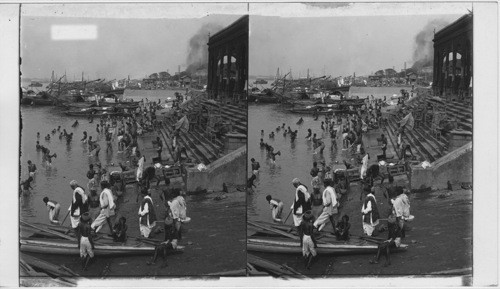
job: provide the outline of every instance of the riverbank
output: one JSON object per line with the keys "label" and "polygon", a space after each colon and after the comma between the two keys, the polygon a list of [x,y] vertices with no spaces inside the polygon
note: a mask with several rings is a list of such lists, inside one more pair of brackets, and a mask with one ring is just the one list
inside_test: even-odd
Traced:
{"label": "riverbank", "polygon": [[[452,192],[444,191],[436,191],[410,194],[411,214],[415,216],[415,220],[409,224],[410,228],[402,242],[410,246],[406,252],[396,253],[391,256],[392,266],[384,267],[384,257],[377,266],[368,263],[375,255],[320,256],[309,271],[305,269],[302,255],[293,255],[249,252],[260,257],[279,264],[284,264],[307,276],[313,277],[334,275],[349,276],[391,275],[414,275],[421,276],[432,273],[466,275],[471,275],[472,259],[472,190],[457,190]],[[355,165],[354,156],[349,151],[341,149],[341,139],[336,140],[337,149],[327,133],[320,128],[322,116],[316,121],[310,116],[302,116],[304,122],[299,125],[295,124],[301,116],[280,112],[275,105],[249,106],[249,158],[255,158],[261,165],[259,176],[255,182],[256,186],[247,196],[249,220],[260,220],[272,222],[271,215],[265,196],[270,194],[284,202],[283,215],[287,215],[294,196],[294,189],[290,181],[297,176],[305,185],[310,186],[312,162],[324,162],[333,169],[344,169],[343,160]],[[352,236],[361,236],[363,232],[361,220],[361,186],[357,182],[351,184],[350,190],[339,213],[339,217],[346,213],[350,218]],[[377,162],[377,156],[383,152],[377,140],[384,131],[379,129],[370,131],[362,136],[365,149],[370,155],[368,166]],[[375,180],[375,195],[382,218],[387,218],[388,202],[382,195],[388,182],[387,178],[382,186]],[[323,155],[314,153],[311,142],[304,139],[308,128],[326,143]],[[275,151],[281,151],[281,155],[276,157],[276,163],[269,162],[265,152],[259,145],[260,137],[265,142],[273,146]],[[277,131],[276,127],[284,124],[299,132],[297,138],[293,143],[289,137],[283,136],[283,130]],[[403,174],[395,177],[395,184],[409,188],[407,176]],[[397,157],[394,147],[389,142],[386,155]],[[380,232],[378,237],[387,238],[387,232]],[[325,230],[332,232],[331,224],[327,224]],[[273,138],[268,137],[271,131],[276,132]],[[290,218],[287,224],[292,223]]]}
{"label": "riverbank", "polygon": [[[153,266],[146,266],[146,262],[151,259],[152,254],[144,256],[97,257],[86,272],[82,270],[79,256],[70,256],[39,254],[32,255],[52,263],[64,265],[84,277],[133,277],[156,276],[200,276],[238,270],[243,274],[246,263],[245,250],[246,246],[245,221],[246,215],[245,194],[227,182],[228,193],[210,192],[200,195],[186,195],[187,214],[192,220],[183,227],[183,237],[179,244],[185,247],[182,253],[168,256],[168,267],[160,268],[161,261]],[[32,192],[23,195],[21,205],[21,219],[28,222],[37,222],[48,223],[47,212],[41,199],[46,195],[62,204],[60,218],[65,217],[71,198],[70,180],[77,179],[82,186],[86,187],[85,173],[89,164],[99,162],[106,166],[115,167],[119,161],[125,162],[127,158],[119,153],[115,141],[112,151],[105,151],[106,144],[102,136],[97,138],[102,149],[100,160],[88,156],[87,146],[78,140],[83,131],[88,131],[90,135],[95,135],[94,124],[89,124],[87,120],[80,119],[80,125],[74,128],[69,128],[74,119],[60,116],[60,111],[56,108],[23,108],[22,165],[31,158],[39,167]],[[117,200],[118,207],[113,222],[124,216],[127,220],[129,236],[140,236],[137,211],[140,203],[135,201],[137,197],[135,183],[127,186],[125,191]],[[40,163],[40,152],[35,150],[33,138],[39,130],[43,137],[48,131],[59,125],[75,133],[74,140],[67,144],[54,135],[51,141],[41,142],[59,155],[50,167]],[[156,138],[156,132],[148,132],[138,138],[139,149],[146,159],[145,167],[152,165],[152,158],[157,157],[157,152],[152,143]],[[165,187],[163,179],[159,187],[152,183],[151,193],[159,221],[165,219],[165,208],[159,197]],[[183,178],[171,179],[171,187],[185,188]],[[156,239],[163,239],[164,235],[163,232],[152,236]],[[106,224],[100,232],[107,234],[109,230]],[[163,157],[171,157],[164,150]],[[146,98],[152,95],[136,96]],[[70,223],[66,220],[66,227]]]}
{"label": "riverbank", "polygon": [[[468,190],[438,191],[427,193],[412,194],[409,196],[411,204],[411,213],[415,216],[415,220],[408,224],[410,228],[402,242],[409,245],[407,251],[399,253],[391,254],[391,266],[384,267],[385,258],[382,256],[379,264],[368,264],[375,255],[322,256],[320,255],[312,265],[310,270],[305,270],[302,256],[296,255],[273,254],[252,252],[251,253],[279,264],[285,264],[307,276],[355,276],[386,275],[390,276],[405,275],[414,275],[421,276],[434,274],[435,275],[466,276],[472,274],[472,192]],[[340,215],[347,213],[350,217],[352,235],[362,235],[361,215],[360,211],[362,204],[359,200],[360,189],[357,185],[352,187],[345,203],[339,214]],[[375,194],[381,212],[386,211],[389,207],[379,188]],[[388,232],[379,232],[378,237],[386,237]],[[325,230],[332,232],[331,224],[327,224]],[[396,184],[405,184],[402,180],[396,180]]]}

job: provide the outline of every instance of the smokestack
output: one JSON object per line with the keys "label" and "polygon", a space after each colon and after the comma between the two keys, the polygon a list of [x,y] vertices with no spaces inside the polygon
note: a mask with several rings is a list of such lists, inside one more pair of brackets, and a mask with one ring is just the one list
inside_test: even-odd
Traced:
{"label": "smokestack", "polygon": [[178,74],[180,74],[180,65],[178,65]]}

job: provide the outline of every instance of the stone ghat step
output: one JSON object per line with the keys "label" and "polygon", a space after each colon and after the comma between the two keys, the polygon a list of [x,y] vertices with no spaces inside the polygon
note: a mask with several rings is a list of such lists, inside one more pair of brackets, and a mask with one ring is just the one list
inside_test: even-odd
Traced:
{"label": "stone ghat step", "polygon": [[[415,125],[413,130],[418,134],[420,138],[428,141],[435,147],[440,148],[436,151],[441,151],[445,149],[447,145],[446,145],[448,141],[447,138],[442,135],[438,138],[432,135],[430,126],[423,122],[421,125],[417,126]],[[402,116],[396,115],[395,116],[395,120],[398,122],[402,120]]]}
{"label": "stone ghat step", "polygon": [[174,160],[174,155],[172,146],[170,138],[169,138],[164,129],[160,128],[158,131],[163,140],[164,148],[167,148],[163,150],[167,153],[167,157],[171,160]]}
{"label": "stone ghat step", "polygon": [[[172,156],[174,155],[173,150],[173,146],[171,145],[173,141],[173,133],[170,131],[168,129],[166,125],[162,125],[162,126],[161,130],[164,137],[169,143],[169,148],[172,152]],[[192,151],[190,147],[185,145],[180,138],[179,140],[183,146],[184,145],[186,147],[186,151],[189,158],[197,162],[199,162],[201,161],[197,155]]]}
{"label": "stone ghat step", "polygon": [[[451,101],[452,102],[445,102],[447,111],[451,111],[455,113],[453,116],[457,116],[455,114],[458,114],[460,117],[465,118],[471,118],[472,116],[472,111],[470,108],[466,107],[459,103]],[[431,104],[432,105],[444,105],[444,103],[442,103],[436,100],[432,99],[427,99],[427,102]]]}
{"label": "stone ghat step", "polygon": [[[233,130],[239,133],[245,134],[246,136],[247,130],[247,121],[246,112],[243,112],[240,110],[233,113],[227,110],[225,106],[221,106],[221,116],[224,121],[230,121],[233,125]],[[214,108],[218,107],[213,104],[204,100],[200,100],[199,102],[195,102],[191,103],[184,108],[189,111],[198,108],[202,105]]]}
{"label": "stone ghat step", "polygon": [[386,133],[388,139],[391,143],[398,158],[399,159],[401,159],[400,152],[397,148],[397,136],[389,125],[383,126]]}
{"label": "stone ghat step", "polygon": [[[236,132],[241,133],[246,135],[247,129],[247,121],[246,114],[242,116],[242,111],[238,112],[239,114],[240,115],[233,114],[230,112],[225,111],[225,108],[221,108],[221,116],[224,121],[229,121],[233,124],[233,128]],[[194,106],[188,108],[189,110],[194,109]]]}
{"label": "stone ghat step", "polygon": [[463,129],[465,130],[472,131],[473,128],[471,115],[462,111],[456,109],[452,107],[447,107],[447,116],[452,118],[456,118],[458,127]]}
{"label": "stone ghat step", "polygon": [[470,106],[466,104],[456,101],[452,101],[448,104],[451,105],[455,107],[460,108],[462,110],[472,114],[473,112],[473,108]]}
{"label": "stone ghat step", "polygon": [[247,111],[243,109],[233,105],[216,105],[210,102],[206,101],[202,104],[208,107],[214,109],[220,109],[221,114],[226,116],[229,118],[233,119],[234,121],[245,122],[247,121]]}
{"label": "stone ghat step", "polygon": [[[435,138],[431,137],[428,133],[425,133],[426,137],[424,135],[418,128],[414,127],[413,130],[405,130],[404,134],[405,134],[411,139],[413,143],[418,145],[417,149],[419,149],[424,157],[429,161],[433,161],[441,157],[444,150],[444,146],[440,146]],[[398,123],[401,119],[396,116],[389,120],[389,122],[393,122],[393,127],[397,129]]]}
{"label": "stone ghat step", "polygon": [[[199,130],[192,128],[189,132],[184,134],[184,136],[188,142],[192,147],[194,144],[201,154],[205,155],[208,159],[212,161],[218,159],[223,149],[223,143],[218,140],[211,141],[206,138],[201,130]],[[171,128],[173,124],[171,120],[167,124]]]}
{"label": "stone ghat step", "polygon": [[[426,160],[433,161],[433,156],[423,147],[421,143],[417,143],[413,137],[411,137],[412,135],[406,132],[402,134],[402,140],[410,145],[413,153],[417,158],[419,161]],[[392,118],[388,120],[388,122],[389,126],[392,131],[394,136],[396,136],[396,140],[393,142],[397,144],[397,134],[398,124],[394,118]]]}
{"label": "stone ghat step", "polygon": [[[191,146],[189,143],[181,133],[178,138],[179,143],[186,148],[186,151],[189,158],[197,162],[204,162],[205,160],[203,156],[203,155],[198,152],[193,148]],[[168,123],[163,127],[171,138],[173,143],[173,137],[174,133],[173,132],[172,125],[169,124],[171,123]]]}
{"label": "stone ghat step", "polygon": [[[188,132],[186,133],[181,131],[179,134],[179,141],[186,149],[186,151],[191,152],[191,154],[197,162],[203,162],[205,165],[217,158],[213,154],[199,143],[196,143],[191,136],[192,132]],[[170,121],[168,121],[166,127],[166,128],[173,137],[173,123]]]}
{"label": "stone ghat step", "polygon": [[216,138],[213,139],[213,141],[209,140],[205,135],[205,132],[199,128],[193,128],[192,130],[196,132],[200,139],[205,141],[207,145],[208,145],[215,151],[222,151],[224,145],[222,141]]}

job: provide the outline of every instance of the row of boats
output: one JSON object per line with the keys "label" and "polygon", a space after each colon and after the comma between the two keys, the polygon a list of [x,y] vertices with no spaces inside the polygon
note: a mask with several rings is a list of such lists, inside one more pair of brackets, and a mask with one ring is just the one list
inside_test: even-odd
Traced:
{"label": "row of boats", "polygon": [[253,100],[258,103],[263,103],[267,104],[274,103],[281,103],[285,111],[290,113],[301,114],[323,115],[330,114],[355,114],[357,108],[365,104],[365,99],[349,98],[330,98],[330,97],[322,99],[310,98],[296,98],[286,97],[272,90],[265,90],[264,92],[254,93],[249,101]]}
{"label": "row of boats", "polygon": [[[300,246],[299,237],[292,226],[276,223],[271,223],[263,221],[247,221],[250,233],[247,239],[247,251],[281,254],[302,254],[302,247]],[[323,255],[343,255],[366,254],[376,254],[378,247],[378,243],[385,241],[376,237],[351,236],[350,241],[340,241],[327,233],[322,233],[317,236],[318,242],[317,253]],[[407,250],[408,245],[402,244],[399,248],[395,248],[393,252],[402,252]]]}
{"label": "row of boats", "polygon": [[[21,226],[20,251],[24,253],[39,253],[57,255],[79,255],[79,250],[75,234],[67,227],[56,225],[38,224],[36,223],[32,224],[21,221]],[[146,238],[129,236],[125,243],[118,242],[114,242],[112,238],[103,233],[98,233],[95,239],[95,245],[94,254],[97,256],[119,256],[142,255],[152,255],[156,245],[163,241],[151,238],[147,239]],[[184,247],[179,245],[177,251],[182,252]]]}
{"label": "row of boats", "polygon": [[[21,228],[24,233],[20,240],[20,251],[26,253],[39,253],[59,255],[79,255],[79,250],[75,235],[71,232],[70,228],[56,225],[36,224],[31,224],[21,221]],[[251,232],[247,239],[247,250],[258,252],[292,254],[302,254],[298,236],[291,226],[282,224],[259,221],[247,221],[248,227]],[[155,245],[160,244],[160,240],[129,236],[125,243],[114,242],[110,237],[105,234],[98,233],[95,242],[95,248],[94,253],[98,256],[115,256],[146,255],[154,253]],[[318,235],[318,246],[317,250],[319,254],[330,255],[371,254],[377,253],[378,243],[384,239],[373,237],[351,236],[350,241],[340,241],[326,233]],[[397,252],[406,251],[409,246],[402,244],[399,248],[395,249]],[[185,247],[179,246],[177,251],[182,251]]]}
{"label": "row of boats", "polygon": [[129,116],[140,106],[140,101],[124,100],[122,95],[113,95],[113,97],[106,97],[103,95],[97,95],[76,99],[67,99],[55,97],[46,92],[42,92],[37,94],[32,91],[28,91],[21,99],[21,105],[38,106],[57,106],[67,110],[64,112],[67,116],[78,117],[90,117],[113,116]]}

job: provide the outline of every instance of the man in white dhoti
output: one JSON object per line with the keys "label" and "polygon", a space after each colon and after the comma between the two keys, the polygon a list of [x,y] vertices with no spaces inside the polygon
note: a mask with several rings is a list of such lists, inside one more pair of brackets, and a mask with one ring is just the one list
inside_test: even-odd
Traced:
{"label": "man in white dhoti", "polygon": [[336,229],[335,223],[335,219],[338,213],[338,204],[337,200],[336,193],[332,185],[333,181],[329,179],[325,179],[325,185],[326,187],[322,194],[323,206],[323,210],[321,214],[318,218],[314,223],[314,227],[318,229],[318,232],[322,230],[326,224],[329,219],[332,224],[334,234]]}
{"label": "man in white dhoti", "polygon": [[90,227],[97,232],[101,229],[105,221],[107,221],[111,234],[113,231],[112,225],[110,217],[114,215],[115,205],[109,182],[105,181],[101,181],[101,187],[102,191],[100,195],[99,200],[101,210],[99,215],[94,221]]}
{"label": "man in white dhoti", "polygon": [[366,175],[366,174],[368,167],[369,154],[367,153],[366,153],[363,158],[362,161],[362,165],[360,169],[360,178],[363,180]]}
{"label": "man in white dhoti", "polygon": [[72,195],[72,203],[68,210],[70,211],[70,216],[71,224],[72,228],[76,228],[80,221],[80,216],[84,213],[88,211],[88,199],[85,193],[83,188],[79,186],[75,180],[70,181],[70,186],[73,190]]}

